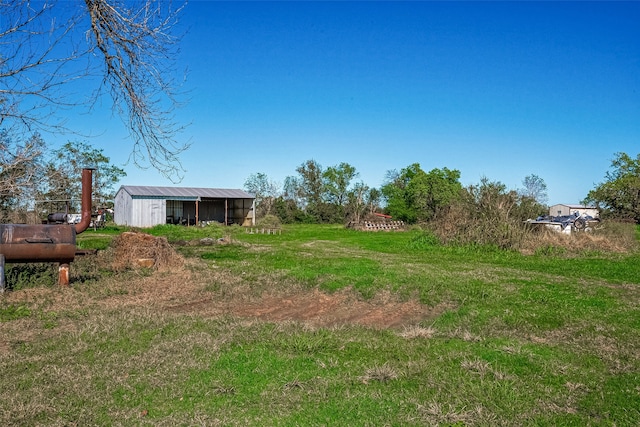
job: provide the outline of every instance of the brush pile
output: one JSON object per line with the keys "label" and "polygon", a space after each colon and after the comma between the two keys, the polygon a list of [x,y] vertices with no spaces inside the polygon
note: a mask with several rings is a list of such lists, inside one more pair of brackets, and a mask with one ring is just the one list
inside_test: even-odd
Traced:
{"label": "brush pile", "polygon": [[182,257],[175,251],[164,237],[156,237],[145,233],[137,232],[125,232],[114,238],[112,245],[112,270],[119,271],[131,268],[152,268],[158,270],[165,270],[175,268],[182,266],[184,261]]}

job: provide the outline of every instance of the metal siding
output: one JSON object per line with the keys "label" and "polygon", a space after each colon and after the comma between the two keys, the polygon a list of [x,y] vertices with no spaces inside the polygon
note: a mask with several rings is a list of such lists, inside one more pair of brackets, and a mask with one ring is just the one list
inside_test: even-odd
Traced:
{"label": "metal siding", "polygon": [[114,222],[118,225],[122,225],[126,226],[131,224],[131,213],[132,209],[131,205],[132,201],[131,196],[127,192],[123,191],[119,191],[116,195],[114,202]]}
{"label": "metal siding", "polygon": [[151,226],[159,225],[166,223],[166,200],[155,200],[154,203],[150,204],[151,214],[150,222],[152,222]]}
{"label": "metal siding", "polygon": [[144,228],[151,227],[160,224],[164,224],[166,221],[166,204],[165,200],[152,198],[154,199],[133,199],[132,208],[132,217],[131,226]]}
{"label": "metal siding", "polygon": [[572,213],[577,212],[580,214],[586,214],[595,217],[599,217],[599,212],[597,208],[592,206],[587,206],[568,204],[557,204],[549,207],[549,215],[554,216],[564,216],[574,214]]}

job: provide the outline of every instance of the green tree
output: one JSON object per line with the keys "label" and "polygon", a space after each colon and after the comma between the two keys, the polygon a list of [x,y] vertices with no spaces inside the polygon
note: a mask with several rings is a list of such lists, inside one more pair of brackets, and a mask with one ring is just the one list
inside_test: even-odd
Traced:
{"label": "green tree", "polygon": [[284,196],[280,196],[275,199],[273,209],[275,215],[279,218],[281,222],[286,224],[297,223],[314,223],[315,219],[310,216],[297,205],[294,200],[285,198]]}
{"label": "green tree", "polygon": [[442,209],[448,206],[459,197],[462,186],[459,180],[460,176],[460,172],[456,170],[450,170],[446,167],[442,169],[433,169],[427,173],[418,173],[409,184],[407,188],[411,199],[418,213],[417,216],[418,220],[430,220]]}
{"label": "green tree", "polygon": [[615,157],[611,164],[611,170],[607,171],[604,182],[597,184],[595,188],[589,192],[583,203],[593,203],[607,210],[610,215],[616,218],[625,219],[632,219],[640,223],[640,153],[634,158],[625,153],[620,152],[615,154]]}
{"label": "green tree", "polygon": [[302,209],[317,222],[330,222],[330,219],[327,217],[329,213],[326,205],[323,199],[324,193],[323,168],[316,160],[307,160],[296,169],[299,175],[298,182],[298,188],[303,204]]}
{"label": "green tree", "polygon": [[[110,163],[110,159],[104,155],[102,149],[97,149],[84,142],[67,142],[64,146],[53,152],[53,158],[47,165],[47,187],[43,196],[50,200],[67,200],[78,201],[81,197],[81,170],[87,167],[95,169],[93,179],[93,201],[100,206],[111,206],[114,195],[114,187],[120,179],[126,175],[124,170]],[[75,205],[71,207],[77,210],[79,206]]]}
{"label": "green tree", "polygon": [[523,188],[519,190],[520,194],[524,197],[528,197],[541,205],[545,205],[548,200],[547,190],[547,186],[544,180],[540,177],[534,174],[532,174],[525,177],[522,182]]}
{"label": "green tree", "polygon": [[415,163],[400,171],[394,170],[387,171],[385,182],[381,189],[382,194],[386,202],[386,211],[396,219],[412,223],[416,221],[417,215],[410,199],[407,188],[413,177],[422,171],[419,164]]}
{"label": "green tree", "polygon": [[330,203],[332,203],[338,206],[342,206],[346,203],[348,190],[352,180],[358,176],[359,174],[354,167],[347,163],[343,162],[336,166],[328,167],[323,173],[325,199]]}
{"label": "green tree", "polygon": [[359,175],[355,168],[347,163],[343,162],[338,165],[329,167],[322,173],[323,181],[323,206],[325,213],[325,221],[336,222],[344,222],[346,214],[346,205],[354,200],[349,196],[354,189],[350,188],[352,180]]}
{"label": "green tree", "polygon": [[431,220],[440,210],[448,206],[461,195],[462,186],[459,181],[460,175],[459,171],[446,168],[440,169],[434,169],[427,173],[423,171],[417,162],[398,172],[390,170],[387,174],[387,181],[381,190],[387,202],[386,211],[394,217],[409,223]]}

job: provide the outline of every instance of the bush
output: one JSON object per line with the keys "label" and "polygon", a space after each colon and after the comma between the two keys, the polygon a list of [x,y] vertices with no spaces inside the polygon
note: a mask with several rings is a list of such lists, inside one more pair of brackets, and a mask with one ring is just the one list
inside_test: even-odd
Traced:
{"label": "bush", "polygon": [[491,182],[484,178],[480,184],[467,187],[463,192],[461,199],[442,212],[429,226],[443,244],[458,245],[471,245],[520,251],[524,253],[557,254],[573,253],[586,250],[617,252],[629,250],[635,246],[634,234],[628,230],[624,231],[620,226],[610,227],[600,227],[590,233],[581,232],[568,236],[549,230],[544,227],[537,227],[527,223],[526,219],[538,217],[546,209],[533,200],[514,191],[508,191],[504,185],[498,182]]}
{"label": "bush", "polygon": [[444,244],[494,246],[504,249],[519,249],[523,241],[528,238],[532,230],[523,222],[530,213],[527,209],[523,209],[523,199],[514,191],[507,191],[503,184],[483,179],[479,185],[469,187],[464,190],[460,200],[441,212],[431,224],[432,231]]}

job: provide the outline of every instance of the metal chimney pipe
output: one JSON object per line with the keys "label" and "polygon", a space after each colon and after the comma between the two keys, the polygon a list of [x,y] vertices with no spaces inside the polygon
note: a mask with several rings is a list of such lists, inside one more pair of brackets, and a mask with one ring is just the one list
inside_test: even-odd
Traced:
{"label": "metal chimney pipe", "polygon": [[86,168],[82,170],[82,184],[81,207],[81,221],[75,225],[75,230],[76,234],[82,233],[84,231],[88,228],[91,222],[91,211],[92,205],[91,201],[92,193],[92,173],[94,169],[90,168]]}

